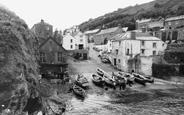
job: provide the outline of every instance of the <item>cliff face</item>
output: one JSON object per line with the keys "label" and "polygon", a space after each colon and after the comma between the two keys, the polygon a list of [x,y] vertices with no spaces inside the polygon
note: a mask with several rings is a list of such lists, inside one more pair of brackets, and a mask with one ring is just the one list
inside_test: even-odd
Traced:
{"label": "cliff face", "polygon": [[28,101],[27,100],[31,98],[34,99],[38,99],[39,101],[36,102],[40,102],[39,97],[39,95],[38,91],[34,88],[35,84],[37,84],[38,69],[38,65],[35,57],[37,45],[37,39],[33,33],[29,30],[25,22],[13,13],[10,11],[3,8],[0,8],[0,80],[0,113],[10,112],[14,115],[25,114],[23,111],[26,106]]}

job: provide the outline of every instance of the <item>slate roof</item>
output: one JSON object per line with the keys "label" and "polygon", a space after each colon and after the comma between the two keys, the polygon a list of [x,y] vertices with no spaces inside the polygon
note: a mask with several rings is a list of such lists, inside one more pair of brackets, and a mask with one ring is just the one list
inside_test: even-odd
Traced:
{"label": "slate roof", "polygon": [[64,49],[65,53],[66,52],[68,51],[60,45],[62,44],[60,44],[55,40],[51,37],[49,37],[37,48],[39,49],[50,39],[52,39],[57,45],[63,49]]}
{"label": "slate roof", "polygon": [[180,16],[168,18],[164,21],[170,21],[177,20],[184,19],[184,15],[182,15]]}
{"label": "slate roof", "polygon": [[119,27],[113,27],[115,28],[111,28],[102,30],[97,34],[95,35],[102,35],[103,34],[115,32],[118,28]]}
{"label": "slate roof", "polygon": [[121,38],[127,33],[122,33],[118,34],[112,37],[110,40],[118,41],[122,39]]}
{"label": "slate roof", "polygon": [[151,21],[151,18],[149,19],[137,20],[136,21],[136,22],[141,23],[143,23]]}
{"label": "slate roof", "polygon": [[95,29],[93,30],[92,30],[84,32],[84,34],[91,34],[96,33],[101,29]]}
{"label": "slate roof", "polygon": [[[151,41],[160,41],[162,40],[158,38],[153,36],[148,33],[136,32],[136,39],[134,40],[138,40]],[[128,33],[123,33],[119,35],[115,36],[114,41],[129,40],[131,40],[131,32],[126,32]]]}

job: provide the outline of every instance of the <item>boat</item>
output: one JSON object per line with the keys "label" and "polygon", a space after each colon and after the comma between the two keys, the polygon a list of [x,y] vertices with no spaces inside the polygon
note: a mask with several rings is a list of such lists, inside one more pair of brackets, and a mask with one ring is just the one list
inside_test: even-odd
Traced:
{"label": "boat", "polygon": [[85,97],[86,93],[85,95],[85,90],[79,86],[75,85],[73,85],[73,90],[76,95],[83,97]]}
{"label": "boat", "polygon": [[128,80],[126,81],[134,82],[135,77],[129,73],[125,72],[120,72],[119,70],[118,74],[122,76],[120,77],[124,77]]}
{"label": "boat", "polygon": [[97,74],[103,77],[106,72],[99,68],[96,69]]}
{"label": "boat", "polygon": [[112,86],[116,85],[116,83],[115,79],[111,78],[113,77],[108,74],[104,74],[104,76],[103,77],[106,84]]}
{"label": "boat", "polygon": [[135,78],[134,80],[135,82],[145,86],[147,81],[146,80],[142,75],[136,73],[132,73]]}
{"label": "boat", "polygon": [[145,76],[147,82],[149,83],[153,83],[154,81],[154,79],[149,76]]}
{"label": "boat", "polygon": [[135,74],[143,79],[147,82],[149,83],[153,83],[154,81],[154,79],[149,76],[144,76],[140,74],[136,73],[133,73]]}
{"label": "boat", "polygon": [[76,84],[82,87],[88,87],[89,86],[89,82],[85,76],[84,78],[84,75],[79,74],[78,76],[77,74],[76,80]]}
{"label": "boat", "polygon": [[97,85],[102,86],[103,86],[104,82],[103,77],[99,76],[101,75],[96,74],[92,74],[92,82]]}

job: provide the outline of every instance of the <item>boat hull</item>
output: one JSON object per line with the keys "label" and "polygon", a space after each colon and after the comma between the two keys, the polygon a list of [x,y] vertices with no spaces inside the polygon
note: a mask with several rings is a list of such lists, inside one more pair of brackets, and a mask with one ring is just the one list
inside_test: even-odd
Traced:
{"label": "boat hull", "polygon": [[74,85],[73,88],[74,93],[79,96],[84,97],[85,97],[85,90],[80,87],[76,85]]}
{"label": "boat hull", "polygon": [[78,78],[79,76],[79,74],[76,78],[76,84],[84,88],[89,86],[89,82],[86,77],[82,76],[83,77]]}
{"label": "boat hull", "polygon": [[104,84],[104,82],[101,76],[94,74],[92,74],[92,82],[97,85],[99,86],[103,86]]}
{"label": "boat hull", "polygon": [[135,77],[134,82],[136,82],[137,83],[145,86],[146,85],[146,81],[142,79],[136,78]]}

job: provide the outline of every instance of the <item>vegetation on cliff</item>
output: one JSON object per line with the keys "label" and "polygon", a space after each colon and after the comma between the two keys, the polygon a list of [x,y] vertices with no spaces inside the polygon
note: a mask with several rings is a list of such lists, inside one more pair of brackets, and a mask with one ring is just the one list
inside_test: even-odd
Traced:
{"label": "vegetation on cliff", "polygon": [[153,18],[157,19],[158,18],[165,18],[173,16],[184,15],[184,1],[182,0],[156,0],[151,2],[139,5],[131,6],[124,8],[119,8],[118,10],[93,19],[91,19],[79,25],[79,27],[82,31],[91,30],[98,28],[100,28],[104,25],[107,27],[105,28],[109,28],[114,27],[119,25],[117,24],[121,24],[121,26],[125,27],[129,27],[129,30],[131,30],[135,29],[136,20],[138,19]]}
{"label": "vegetation on cliff", "polygon": [[37,39],[35,35],[31,32],[26,23],[12,12],[2,7],[0,9],[0,80],[0,113],[6,112],[3,110],[10,110],[11,113],[15,115],[24,114],[23,110],[27,104],[27,100],[31,97],[35,98],[39,96],[38,91],[33,87],[37,82],[38,70],[38,66],[35,55],[36,54],[37,44]]}

